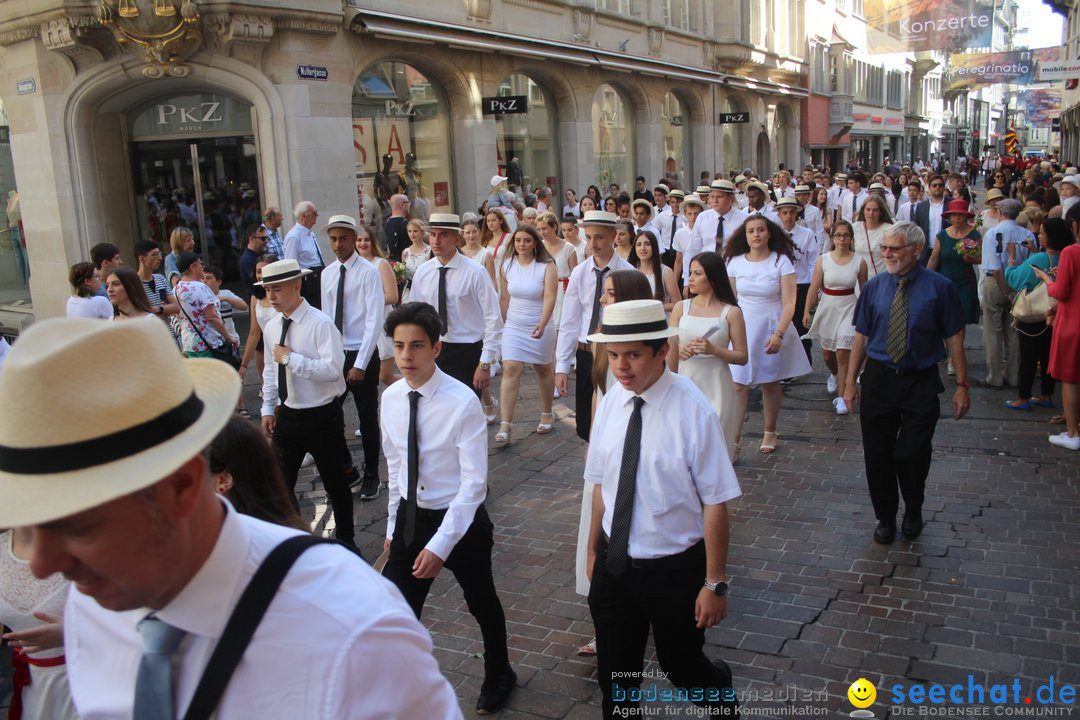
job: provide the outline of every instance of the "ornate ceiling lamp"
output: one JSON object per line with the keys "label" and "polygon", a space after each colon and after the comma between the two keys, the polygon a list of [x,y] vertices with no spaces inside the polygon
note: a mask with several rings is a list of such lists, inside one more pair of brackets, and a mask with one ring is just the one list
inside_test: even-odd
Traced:
{"label": "ornate ceiling lamp", "polygon": [[197,51],[202,43],[202,33],[198,26],[200,16],[194,0],[182,0],[178,15],[176,5],[178,0],[99,0],[98,19],[101,25],[111,30],[119,45],[149,62],[142,70],[143,74],[152,78],[168,76],[185,77],[191,69],[181,63]]}

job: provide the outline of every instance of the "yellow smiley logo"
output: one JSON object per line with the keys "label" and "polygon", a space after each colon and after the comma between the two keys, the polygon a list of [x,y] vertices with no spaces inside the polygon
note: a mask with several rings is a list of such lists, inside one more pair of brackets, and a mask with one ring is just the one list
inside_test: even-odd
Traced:
{"label": "yellow smiley logo", "polygon": [[870,682],[861,677],[850,686],[847,694],[851,704],[857,708],[866,708],[873,704],[876,698],[876,689]]}

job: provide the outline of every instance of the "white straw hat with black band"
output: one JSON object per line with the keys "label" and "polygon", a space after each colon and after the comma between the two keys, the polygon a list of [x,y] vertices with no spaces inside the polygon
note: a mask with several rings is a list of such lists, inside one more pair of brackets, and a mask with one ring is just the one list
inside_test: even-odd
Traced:
{"label": "white straw hat with black band", "polygon": [[328,223],[323,229],[324,233],[334,228],[342,228],[351,230],[357,232],[359,227],[355,219],[350,216],[342,214],[337,214],[330,217]]}
{"label": "white straw hat with black band", "polygon": [[587,341],[602,343],[629,342],[667,338],[678,335],[679,331],[669,325],[661,302],[657,300],[632,300],[612,304],[605,307],[600,321],[602,331],[588,336]]}
{"label": "white straw hat with black band", "polygon": [[266,286],[281,283],[311,275],[313,271],[309,269],[301,268],[296,259],[284,259],[265,265],[262,274],[262,281],[253,283],[257,286]]}
{"label": "white straw hat with black band", "polygon": [[619,218],[616,214],[604,211],[596,210],[586,212],[580,224],[582,227],[593,226],[598,226],[614,228]]}
{"label": "white straw hat with black band", "polygon": [[204,450],[234,413],[242,385],[234,369],[222,361],[206,358],[183,359],[166,327],[157,318],[149,317],[119,323],[94,319],[56,318],[33,324],[8,354],[0,384],[0,527],[37,525],[72,515],[153,485]]}
{"label": "white straw hat with black band", "polygon": [[461,222],[458,214],[446,213],[432,213],[424,229],[429,232],[441,229],[449,230],[460,233],[461,231]]}

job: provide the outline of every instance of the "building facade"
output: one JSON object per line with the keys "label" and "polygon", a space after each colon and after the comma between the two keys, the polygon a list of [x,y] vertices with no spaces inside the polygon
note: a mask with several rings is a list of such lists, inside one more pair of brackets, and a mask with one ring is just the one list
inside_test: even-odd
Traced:
{"label": "building facade", "polygon": [[800,163],[800,100],[806,93],[802,3],[797,0],[738,0],[733,4],[700,0],[472,0],[404,6],[384,0],[270,0],[240,3],[182,0],[0,0],[0,184],[9,194],[9,231],[0,248],[0,324],[11,331],[37,317],[62,314],[69,290],[66,271],[100,241],[118,244],[129,263],[133,242],[149,237],[164,243],[174,225],[192,225],[207,251],[244,242],[237,234],[268,205],[283,207],[289,227],[292,205],[301,199],[314,200],[322,213],[354,213],[379,228],[392,192],[408,193],[415,215],[476,210],[488,196],[493,173],[507,174],[524,191],[549,185],[560,209],[565,188],[582,193],[589,184],[631,186],[637,175],[693,188],[702,174],[751,167],[764,174],[780,163]]}

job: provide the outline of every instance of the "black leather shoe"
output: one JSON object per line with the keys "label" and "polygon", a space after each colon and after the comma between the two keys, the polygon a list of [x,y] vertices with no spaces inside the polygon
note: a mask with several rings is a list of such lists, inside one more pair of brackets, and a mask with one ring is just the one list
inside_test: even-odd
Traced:
{"label": "black leather shoe", "polygon": [[354,465],[345,468],[343,474],[345,482],[351,487],[353,487],[362,481],[358,468]]}
{"label": "black leather shoe", "polygon": [[490,714],[502,708],[506,703],[516,683],[517,675],[508,665],[505,670],[497,675],[485,678],[476,706],[476,714],[485,715]]}
{"label": "black leather shoe", "polygon": [[901,527],[901,531],[904,538],[910,540],[916,539],[920,535],[924,525],[920,511],[904,512]]}
{"label": "black leather shoe", "polygon": [[883,544],[891,544],[895,538],[896,530],[896,526],[895,522],[890,522],[880,521],[874,533],[873,538],[876,543]]}

